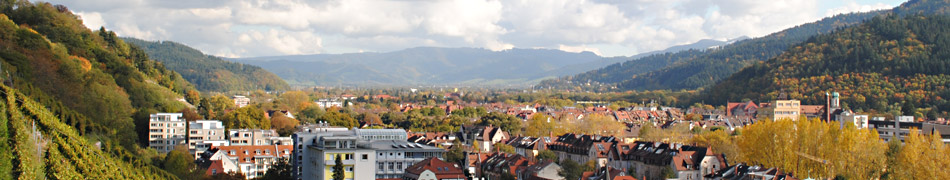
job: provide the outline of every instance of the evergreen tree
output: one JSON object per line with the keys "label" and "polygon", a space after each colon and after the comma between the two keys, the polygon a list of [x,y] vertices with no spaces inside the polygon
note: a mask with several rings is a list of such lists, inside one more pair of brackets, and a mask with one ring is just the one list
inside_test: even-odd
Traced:
{"label": "evergreen tree", "polygon": [[335,180],[344,180],[345,177],[343,164],[342,159],[340,154],[337,154],[335,158],[335,164],[332,168],[333,172],[332,178]]}

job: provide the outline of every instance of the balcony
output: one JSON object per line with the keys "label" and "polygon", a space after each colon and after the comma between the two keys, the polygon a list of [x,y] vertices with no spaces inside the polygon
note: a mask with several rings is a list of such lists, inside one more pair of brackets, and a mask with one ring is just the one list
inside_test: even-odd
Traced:
{"label": "balcony", "polygon": [[[345,165],[355,165],[356,161],[355,159],[351,159],[349,160],[342,160],[342,163]],[[328,165],[335,165],[335,160],[325,160],[325,164]]]}

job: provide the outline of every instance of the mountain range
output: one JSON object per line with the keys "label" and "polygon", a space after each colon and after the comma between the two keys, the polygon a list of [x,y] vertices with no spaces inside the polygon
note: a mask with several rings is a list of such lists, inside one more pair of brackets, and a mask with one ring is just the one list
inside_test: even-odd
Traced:
{"label": "mountain range", "polygon": [[420,47],[385,53],[318,54],[227,59],[236,62],[259,66],[276,74],[291,84],[302,85],[341,86],[394,86],[439,85],[520,87],[529,87],[544,79],[580,73],[630,59],[651,55],[691,49],[703,49],[725,45],[730,41],[702,40],[696,43],[671,47],[667,49],[628,57],[602,57],[590,52],[575,53],[548,49],[516,49],[497,51],[473,48],[454,48]]}
{"label": "mountain range", "polygon": [[[949,1],[912,0],[890,10],[882,10],[867,12],[843,14],[825,18],[816,22],[804,24],[765,36],[741,41],[700,52],[696,51],[682,51],[675,53],[654,55],[614,64],[598,69],[570,76],[566,76],[555,79],[543,81],[536,87],[543,88],[582,89],[598,91],[652,90],[668,89],[673,90],[704,88],[713,85],[736,72],[755,63],[767,60],[785,52],[788,48],[803,42],[814,36],[822,34],[828,34],[840,29],[860,24],[876,16],[892,14],[902,15],[913,14],[941,14],[947,11]],[[644,65],[663,66],[645,68]]]}
{"label": "mountain range", "polygon": [[198,50],[179,43],[168,41],[155,42],[142,40],[133,38],[121,38],[127,43],[135,45],[143,49],[149,56],[153,60],[160,62],[169,69],[180,73],[183,78],[194,84],[197,89],[201,91],[213,91],[217,92],[236,91],[265,90],[285,90],[289,88],[288,84],[272,73],[257,66],[243,64],[226,61],[218,57],[204,54]]}

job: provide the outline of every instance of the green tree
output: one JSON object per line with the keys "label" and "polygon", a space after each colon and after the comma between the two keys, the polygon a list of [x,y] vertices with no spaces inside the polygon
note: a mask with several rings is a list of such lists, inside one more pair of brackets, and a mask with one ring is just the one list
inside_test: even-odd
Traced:
{"label": "green tree", "polygon": [[344,180],[345,177],[343,164],[341,155],[339,154],[337,154],[335,158],[335,163],[333,167],[332,168],[333,173],[332,178],[335,180]]}
{"label": "green tree", "polygon": [[558,157],[553,151],[545,149],[538,152],[538,155],[535,157],[540,161],[542,161],[551,160],[555,162],[558,162]]}
{"label": "green tree", "polygon": [[509,145],[502,143],[497,143],[494,145],[498,150],[499,152],[503,152],[511,154],[514,154],[515,152],[515,148],[510,145]]}
{"label": "green tree", "polygon": [[582,175],[586,168],[575,162],[569,159],[564,159],[560,164],[561,168],[558,173],[558,174],[566,179],[580,179]]}
{"label": "green tree", "polygon": [[294,178],[293,173],[293,167],[290,163],[290,160],[287,158],[279,158],[266,172],[263,177],[259,178],[262,180],[281,180],[292,179]]}
{"label": "green tree", "polygon": [[445,153],[445,158],[447,162],[456,163],[461,163],[464,161],[466,154],[464,151],[464,147],[462,147],[462,142],[458,139],[457,139],[453,141],[453,145],[449,151]]}
{"label": "green tree", "polygon": [[178,146],[174,150],[169,152],[165,157],[163,165],[163,169],[181,179],[199,179],[203,173],[196,170],[196,166],[194,162],[194,158],[184,146]]}

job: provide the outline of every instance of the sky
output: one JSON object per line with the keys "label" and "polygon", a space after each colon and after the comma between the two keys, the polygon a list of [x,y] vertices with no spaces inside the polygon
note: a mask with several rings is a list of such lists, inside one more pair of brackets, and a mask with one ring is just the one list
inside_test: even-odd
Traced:
{"label": "sky", "polygon": [[225,57],[248,57],[311,54],[329,54],[371,52],[388,52],[417,47],[468,47],[489,49],[497,51],[515,48],[537,48],[558,49],[571,52],[591,51],[603,56],[628,56],[694,42],[704,39],[726,40],[742,36],[759,37],[804,23],[813,22],[835,14],[893,8],[906,0],[313,0],[50,0],[54,4],[63,4],[82,18],[84,24],[92,29],[103,27],[123,36],[155,41],[175,41],[194,47],[207,54]]}

